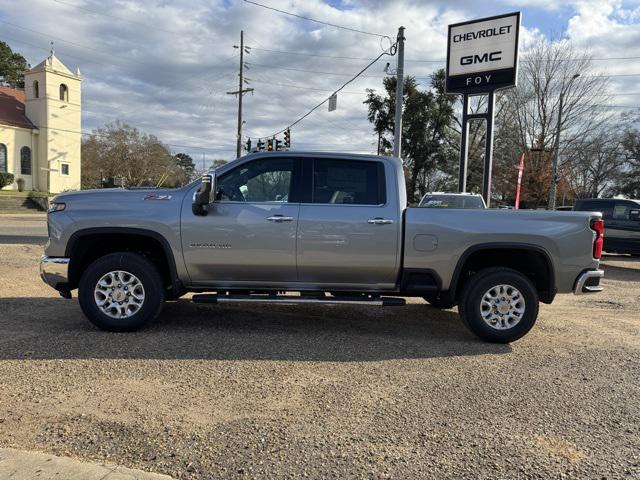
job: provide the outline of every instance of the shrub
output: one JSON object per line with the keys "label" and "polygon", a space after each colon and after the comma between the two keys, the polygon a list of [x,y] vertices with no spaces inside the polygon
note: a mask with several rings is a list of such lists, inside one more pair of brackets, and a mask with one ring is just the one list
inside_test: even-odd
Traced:
{"label": "shrub", "polygon": [[0,172],[0,189],[4,188],[5,186],[10,185],[14,182],[14,175],[10,173]]}

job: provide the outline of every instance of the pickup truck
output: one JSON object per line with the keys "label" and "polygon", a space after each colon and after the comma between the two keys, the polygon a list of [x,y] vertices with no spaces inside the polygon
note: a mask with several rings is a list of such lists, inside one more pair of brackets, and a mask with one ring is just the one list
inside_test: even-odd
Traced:
{"label": "pickup truck", "polygon": [[47,213],[49,238],[40,265],[42,279],[68,299],[76,288],[81,309],[96,327],[112,331],[131,331],[140,329],[158,317],[165,301],[176,299],[191,291],[193,302],[257,302],[294,304],[307,303],[385,306],[403,306],[407,297],[422,297],[435,308],[457,307],[461,318],[471,331],[486,341],[507,343],[524,336],[536,322],[539,302],[551,303],[557,293],[592,293],[602,290],[599,263],[603,242],[603,222],[599,212],[567,212],[408,208],[403,166],[399,159],[379,156],[288,151],[249,154],[204,175],[200,180],[179,189],[108,189],[58,194]]}

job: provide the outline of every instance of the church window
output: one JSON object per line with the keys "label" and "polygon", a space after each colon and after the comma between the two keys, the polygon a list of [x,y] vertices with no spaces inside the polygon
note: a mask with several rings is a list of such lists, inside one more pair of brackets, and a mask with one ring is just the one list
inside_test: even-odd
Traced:
{"label": "church window", "polygon": [[20,155],[21,175],[32,175],[32,165],[31,150],[28,146],[23,146],[20,151]]}
{"label": "church window", "polygon": [[0,172],[2,172],[6,173],[8,168],[7,163],[7,149],[5,144],[0,144]]}
{"label": "church window", "polygon": [[64,101],[68,101],[68,87],[64,84],[60,84],[59,90],[59,94],[60,100]]}
{"label": "church window", "polygon": [[33,90],[34,98],[39,98],[39,83],[38,81],[34,81],[33,84]]}

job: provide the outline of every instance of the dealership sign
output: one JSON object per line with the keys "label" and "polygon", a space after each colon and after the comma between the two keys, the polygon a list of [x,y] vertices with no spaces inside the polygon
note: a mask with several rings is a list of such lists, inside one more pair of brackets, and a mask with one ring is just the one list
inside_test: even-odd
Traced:
{"label": "dealership sign", "polygon": [[448,93],[485,93],[501,88],[515,86],[517,81],[518,47],[520,20],[520,12],[508,14],[449,25],[448,34],[447,66],[446,88]]}

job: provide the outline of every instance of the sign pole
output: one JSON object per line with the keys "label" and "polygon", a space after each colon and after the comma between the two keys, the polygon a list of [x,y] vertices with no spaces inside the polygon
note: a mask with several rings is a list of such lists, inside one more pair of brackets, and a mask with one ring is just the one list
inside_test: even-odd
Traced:
{"label": "sign pole", "polygon": [[494,112],[495,99],[493,90],[487,96],[486,128],[485,141],[485,154],[484,159],[483,182],[482,195],[488,208],[490,206],[492,181],[491,183],[492,171],[493,136]]}
{"label": "sign pole", "polygon": [[469,103],[467,94],[463,94],[463,104],[461,128],[461,139],[460,156],[459,179],[458,189],[461,194],[466,192],[467,173],[468,165],[468,122],[469,124],[468,113]]}

